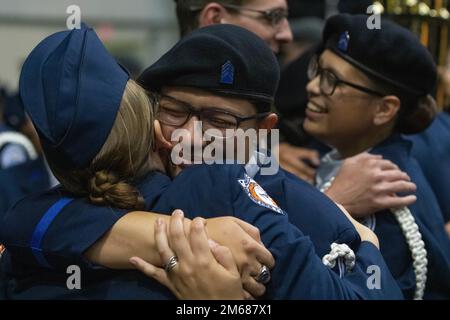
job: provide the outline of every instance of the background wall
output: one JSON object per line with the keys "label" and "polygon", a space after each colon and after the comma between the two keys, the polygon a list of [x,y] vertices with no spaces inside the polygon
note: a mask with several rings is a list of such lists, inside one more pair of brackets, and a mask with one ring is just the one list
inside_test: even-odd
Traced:
{"label": "background wall", "polygon": [[26,57],[36,44],[46,36],[54,32],[66,29],[66,21],[70,14],[66,14],[67,7],[74,4],[81,8],[81,19],[95,28],[97,32],[110,51],[127,65],[141,69],[154,62],[178,40],[178,29],[175,16],[175,6],[173,0],[32,0],[0,0],[0,85],[5,87],[10,91],[16,90],[21,65]]}

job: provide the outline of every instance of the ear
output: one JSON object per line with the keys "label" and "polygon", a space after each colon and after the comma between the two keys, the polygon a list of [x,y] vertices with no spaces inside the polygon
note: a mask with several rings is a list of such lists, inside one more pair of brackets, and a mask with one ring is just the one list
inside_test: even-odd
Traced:
{"label": "ear", "polygon": [[214,2],[206,5],[200,13],[199,16],[199,26],[202,27],[211,25],[216,24],[224,23],[228,14],[225,8],[219,4]]}
{"label": "ear", "polygon": [[274,113],[272,113],[267,116],[259,121],[258,122],[258,129],[265,129],[269,131],[275,127],[278,122],[278,116]]}
{"label": "ear", "polygon": [[170,151],[172,148],[172,144],[168,141],[165,138],[162,132],[161,126],[159,121],[158,120],[154,120],[155,144],[155,149],[154,151],[166,150]]}
{"label": "ear", "polygon": [[398,114],[400,109],[401,103],[399,98],[391,95],[392,96],[386,96],[382,98],[380,102],[377,106],[375,112],[373,120],[373,124],[377,126],[381,126],[394,120]]}

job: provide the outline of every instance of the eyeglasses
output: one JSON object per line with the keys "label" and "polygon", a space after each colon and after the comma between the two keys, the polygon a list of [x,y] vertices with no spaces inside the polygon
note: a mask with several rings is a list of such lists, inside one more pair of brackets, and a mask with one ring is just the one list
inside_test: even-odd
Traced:
{"label": "eyeglasses", "polygon": [[[274,27],[279,27],[284,20],[288,18],[289,15],[287,10],[283,8],[278,8],[267,10],[259,10],[236,5],[229,4],[225,4],[221,3],[224,8],[238,11],[242,11],[255,12],[260,14],[263,19]],[[191,7],[190,10],[193,11],[199,11],[203,9],[203,7]]]}
{"label": "eyeglasses", "polygon": [[267,10],[259,10],[245,7],[237,5],[226,4],[222,4],[223,8],[231,9],[239,11],[243,11],[254,12],[259,13],[262,17],[265,20],[269,23],[274,27],[278,27],[284,20],[288,18],[288,12],[286,9],[282,8],[278,8]]}
{"label": "eyeglasses", "polygon": [[318,76],[320,77],[320,81],[319,85],[322,94],[329,96],[333,95],[337,86],[340,84],[344,84],[349,86],[360,91],[373,95],[381,97],[385,96],[385,94],[376,91],[356,84],[339,79],[338,76],[328,69],[325,69],[320,66],[317,55],[311,59],[308,68],[308,76],[309,80],[312,80]]}
{"label": "eyeglasses", "polygon": [[199,109],[195,108],[187,103],[166,95],[158,95],[158,107],[157,118],[161,123],[172,126],[181,127],[185,125],[194,115],[202,122],[202,127],[204,131],[211,129],[217,129],[221,131],[222,137],[226,137],[227,129],[235,130],[238,129],[242,122],[243,122],[255,119],[262,119],[271,113],[268,112],[246,117],[242,117],[216,107],[211,107]]}

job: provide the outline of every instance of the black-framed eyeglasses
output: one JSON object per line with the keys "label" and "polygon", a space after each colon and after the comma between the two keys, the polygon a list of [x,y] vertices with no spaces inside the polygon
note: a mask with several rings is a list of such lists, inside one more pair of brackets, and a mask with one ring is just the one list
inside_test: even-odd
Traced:
{"label": "black-framed eyeglasses", "polygon": [[157,117],[160,122],[167,125],[179,127],[183,126],[195,115],[202,123],[203,132],[209,129],[217,129],[224,133],[228,129],[234,130],[238,129],[242,122],[248,121],[254,119],[258,120],[263,118],[270,114],[270,112],[244,117],[236,115],[232,113],[216,107],[196,108],[189,104],[167,95],[160,94],[158,97],[158,106]]}
{"label": "black-framed eyeglasses", "polygon": [[[287,9],[281,8],[277,8],[266,10],[259,10],[246,7],[238,5],[226,4],[220,3],[220,5],[227,9],[239,11],[245,11],[259,13],[263,19],[274,27],[280,26],[283,21],[288,18],[289,14]],[[199,7],[191,7],[190,10],[193,11],[199,11],[203,9]]]}
{"label": "black-framed eyeglasses", "polygon": [[382,93],[347,81],[341,79],[330,70],[321,67],[318,60],[318,56],[314,56],[311,60],[308,67],[308,76],[309,80],[312,80],[318,76],[320,77],[320,81],[319,86],[322,94],[329,96],[333,95],[337,86],[340,84],[344,84],[363,92],[380,97],[386,96]]}

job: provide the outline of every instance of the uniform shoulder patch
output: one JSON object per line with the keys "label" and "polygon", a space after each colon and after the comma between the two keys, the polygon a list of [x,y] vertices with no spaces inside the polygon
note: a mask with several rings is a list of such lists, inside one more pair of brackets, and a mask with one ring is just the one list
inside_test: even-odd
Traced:
{"label": "uniform shoulder patch", "polygon": [[244,179],[239,179],[238,181],[241,186],[244,190],[249,198],[254,202],[260,206],[267,208],[276,212],[280,214],[285,215],[285,213],[271,197],[267,193],[256,181],[251,178],[245,173]]}

